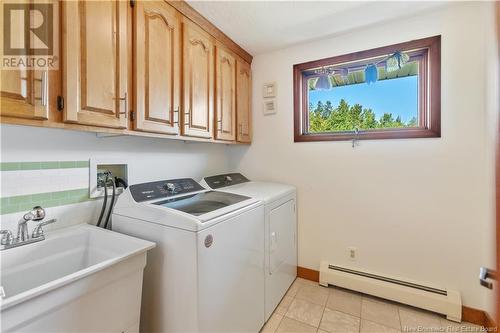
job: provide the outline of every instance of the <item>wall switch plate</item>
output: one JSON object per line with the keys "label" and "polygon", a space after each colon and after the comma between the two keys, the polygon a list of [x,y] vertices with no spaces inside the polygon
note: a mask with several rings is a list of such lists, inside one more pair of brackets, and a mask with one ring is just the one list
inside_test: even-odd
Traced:
{"label": "wall switch plate", "polygon": [[276,99],[270,99],[268,100],[264,100],[263,105],[263,111],[264,115],[274,114],[277,113],[277,106]]}
{"label": "wall switch plate", "polygon": [[275,82],[271,82],[273,83],[265,83],[263,86],[263,97],[265,98],[269,98],[276,97],[277,91]]}

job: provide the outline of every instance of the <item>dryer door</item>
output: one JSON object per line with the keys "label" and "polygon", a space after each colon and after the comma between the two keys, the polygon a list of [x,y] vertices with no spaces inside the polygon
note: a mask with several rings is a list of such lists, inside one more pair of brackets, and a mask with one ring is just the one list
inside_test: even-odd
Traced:
{"label": "dryer door", "polygon": [[292,199],[271,210],[269,216],[269,270],[270,274],[273,274],[280,270],[282,265],[290,264],[292,265],[295,263],[290,262],[292,258],[296,258],[296,242],[295,237],[296,225],[295,204],[295,200]]}

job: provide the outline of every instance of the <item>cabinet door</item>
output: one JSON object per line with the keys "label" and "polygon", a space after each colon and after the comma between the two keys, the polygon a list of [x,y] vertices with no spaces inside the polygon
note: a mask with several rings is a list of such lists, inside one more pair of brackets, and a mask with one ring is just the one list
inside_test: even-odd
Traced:
{"label": "cabinet door", "polygon": [[178,121],[179,121],[180,85],[180,24],[177,12],[174,8],[162,1],[138,1],[135,10],[135,76],[136,110],[135,129],[144,131],[171,134],[178,134],[179,130]]}
{"label": "cabinet door", "polygon": [[237,113],[237,141],[247,143],[251,142],[252,129],[251,112],[251,91],[252,87],[251,82],[251,71],[250,66],[248,63],[238,60],[237,63],[236,73],[237,99],[236,107]]}
{"label": "cabinet door", "polygon": [[20,69],[22,70],[1,70],[1,85],[0,100],[1,102],[0,115],[4,116],[34,119],[48,119],[48,79],[49,71],[44,71]]}
{"label": "cabinet door", "polygon": [[[50,102],[55,100],[60,91],[59,83],[60,83],[59,77],[60,73],[57,69],[46,67],[48,68],[28,69],[30,68],[4,69],[0,71],[0,116],[45,120],[49,118],[49,109],[55,108],[55,104]],[[33,25],[33,22],[24,22],[24,15],[11,15],[9,24],[20,33],[28,26]],[[58,3],[54,1],[49,1],[53,6],[53,21],[58,17]],[[4,17],[3,4],[0,8],[0,17]],[[58,27],[58,22],[50,22],[54,27]],[[33,16],[29,15],[29,20],[33,19]],[[59,48],[53,46],[54,51]],[[57,39],[54,39],[54,43],[57,43]],[[45,27],[50,28],[48,23]],[[28,56],[33,55],[33,53],[29,53]],[[47,35],[50,32],[44,31]],[[53,56],[59,56],[57,53]]]}
{"label": "cabinet door", "polygon": [[127,92],[128,75],[127,70],[127,21],[128,1],[63,1],[63,46],[64,64],[63,73],[65,102],[64,121],[89,125],[96,125],[102,127],[126,128],[129,99]]}
{"label": "cabinet door", "polygon": [[236,81],[236,60],[234,56],[226,50],[220,47],[217,47],[216,52],[216,106],[215,129],[215,139],[234,141],[236,138]]}
{"label": "cabinet door", "polygon": [[183,93],[182,134],[188,136],[211,138],[213,137],[213,115],[214,93],[214,54],[212,38],[193,23],[185,19],[183,22]]}
{"label": "cabinet door", "polygon": [[[286,274],[290,274],[291,267],[296,266],[296,262],[294,266],[294,264],[296,249],[296,245],[295,241],[296,237],[296,224],[295,201],[292,199],[271,210],[269,214],[269,236],[269,273],[272,275],[280,271]],[[295,267],[291,269],[295,272]]]}

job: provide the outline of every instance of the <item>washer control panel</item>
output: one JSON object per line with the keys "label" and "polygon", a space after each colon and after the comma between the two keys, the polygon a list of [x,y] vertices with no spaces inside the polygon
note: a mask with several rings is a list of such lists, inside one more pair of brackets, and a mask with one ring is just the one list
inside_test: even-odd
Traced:
{"label": "washer control panel", "polygon": [[167,198],[176,195],[189,193],[204,190],[203,187],[191,178],[184,178],[182,179],[176,179],[153,182],[131,185],[129,188],[133,199],[137,202],[141,202],[156,199]]}
{"label": "washer control panel", "polygon": [[239,173],[231,173],[227,174],[224,174],[213,176],[203,178],[210,188],[215,189],[247,182],[249,182],[249,181],[246,177]]}

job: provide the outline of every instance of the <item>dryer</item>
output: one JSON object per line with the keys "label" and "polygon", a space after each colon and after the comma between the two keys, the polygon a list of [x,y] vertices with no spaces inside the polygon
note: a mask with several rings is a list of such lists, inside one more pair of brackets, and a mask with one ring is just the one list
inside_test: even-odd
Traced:
{"label": "dryer", "polygon": [[113,230],[156,242],[157,246],[148,255],[144,276],[141,316],[141,332],[259,332],[264,323],[264,207],[259,200],[243,195],[205,189],[192,179],[186,178],[131,185],[120,197],[113,211]]}
{"label": "dryer", "polygon": [[296,205],[296,187],[289,185],[270,182],[251,181],[239,173],[229,173],[204,178],[200,183],[207,188],[214,190],[251,197],[264,202],[265,212],[265,320],[267,321],[296,277],[297,273],[297,228]]}

